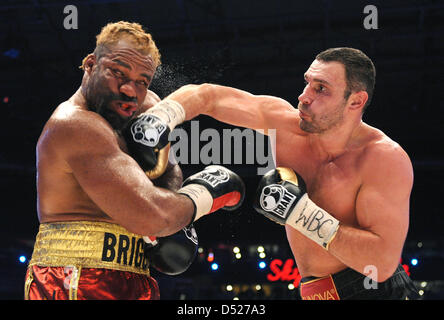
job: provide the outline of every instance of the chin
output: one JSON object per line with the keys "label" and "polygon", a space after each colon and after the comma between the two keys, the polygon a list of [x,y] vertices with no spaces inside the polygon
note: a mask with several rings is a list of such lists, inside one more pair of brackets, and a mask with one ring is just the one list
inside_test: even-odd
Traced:
{"label": "chin", "polygon": [[133,117],[124,118],[117,114],[109,108],[103,108],[102,112],[98,112],[111,126],[114,130],[119,131],[120,131],[126,127],[126,126],[132,118]]}
{"label": "chin", "polygon": [[303,120],[301,120],[299,125],[302,130],[308,133],[315,133],[317,132],[316,128],[315,128],[311,125]]}

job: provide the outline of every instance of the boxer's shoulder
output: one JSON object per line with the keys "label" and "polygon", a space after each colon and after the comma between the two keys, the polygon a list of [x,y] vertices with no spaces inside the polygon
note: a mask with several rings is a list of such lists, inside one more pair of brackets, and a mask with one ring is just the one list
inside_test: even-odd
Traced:
{"label": "boxer's shoulder", "polygon": [[87,142],[108,140],[110,142],[117,142],[115,132],[106,120],[98,114],[83,107],[74,104],[68,100],[57,107],[47,122],[38,141],[39,146],[46,145],[51,145],[55,147],[60,151],[66,149],[73,150],[77,147],[83,147]]}
{"label": "boxer's shoulder", "polygon": [[408,157],[406,153],[402,147],[397,142],[392,139],[381,130],[367,125],[368,129],[366,130],[368,131],[365,138],[364,147],[365,155],[371,157],[393,157]]}
{"label": "boxer's shoulder", "polygon": [[369,177],[377,178],[379,176],[387,178],[391,175],[399,174],[408,177],[412,171],[412,166],[411,161],[407,153],[397,142],[393,140],[380,130],[372,127],[371,126],[363,145],[361,157],[360,156],[361,168],[363,169],[363,173],[367,173]]}
{"label": "boxer's shoulder", "polygon": [[112,129],[109,123],[101,116],[97,113],[93,111],[89,110],[85,107],[77,104],[75,104],[68,100],[69,101],[64,102],[57,107],[51,116],[50,119],[53,125],[56,125],[60,128],[71,128],[72,125],[74,129],[79,126],[84,129],[89,126],[96,127],[106,127]]}

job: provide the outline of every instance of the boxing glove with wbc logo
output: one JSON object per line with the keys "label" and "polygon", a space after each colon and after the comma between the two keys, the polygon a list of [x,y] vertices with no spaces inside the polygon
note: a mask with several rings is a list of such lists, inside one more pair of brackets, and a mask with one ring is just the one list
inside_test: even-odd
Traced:
{"label": "boxing glove with wbc logo", "polygon": [[308,196],[305,183],[300,175],[290,168],[283,168],[279,167],[266,173],[261,180],[257,189],[254,204],[254,209],[268,218],[282,225],[289,225],[320,245],[327,250],[330,243],[334,237],[339,226],[339,221],[327,212],[315,204]]}

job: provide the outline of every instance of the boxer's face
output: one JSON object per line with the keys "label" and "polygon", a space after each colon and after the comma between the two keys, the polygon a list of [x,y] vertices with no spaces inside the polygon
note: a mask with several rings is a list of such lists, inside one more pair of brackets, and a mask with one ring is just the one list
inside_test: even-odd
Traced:
{"label": "boxer's face", "polygon": [[85,97],[89,108],[102,115],[111,125],[114,129],[119,130],[123,128],[134,116],[144,101],[147,91],[155,72],[155,66],[153,61],[149,55],[145,56],[138,52],[125,42],[121,41],[99,59],[95,64],[91,71],[85,92]]}
{"label": "boxer's face", "polygon": [[303,92],[298,98],[299,102],[298,107],[301,119],[300,124],[301,129],[310,133],[322,133],[332,128],[339,126],[344,120],[344,112],[347,101],[344,97],[346,87],[345,68],[341,63],[335,62],[324,62],[315,60],[304,75],[306,85]]}

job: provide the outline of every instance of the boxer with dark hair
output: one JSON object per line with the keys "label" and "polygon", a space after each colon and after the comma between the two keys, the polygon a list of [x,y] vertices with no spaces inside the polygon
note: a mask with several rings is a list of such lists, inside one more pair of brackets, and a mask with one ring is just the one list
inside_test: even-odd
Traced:
{"label": "boxer with dark hair", "polygon": [[[83,60],[84,74],[80,88],[73,96],[57,107],[44,127],[37,144],[37,206],[40,225],[25,281],[25,299],[159,299],[159,290],[156,280],[150,276],[149,265],[168,274],[177,274],[184,271],[192,261],[197,249],[197,236],[192,224],[201,217],[219,209],[231,210],[238,207],[243,200],[244,186],[240,178],[234,173],[221,166],[207,168],[197,176],[190,177],[182,183],[182,173],[177,165],[168,164],[168,133],[171,128],[185,120],[184,110],[174,101],[163,101],[153,107],[160,99],[148,89],[160,60],[160,54],[152,38],[138,23],[120,22],[107,24],[98,36],[96,49]],[[224,173],[228,179],[214,185],[205,179]],[[159,105],[163,107],[159,115]]]}
{"label": "boxer with dark hair", "polygon": [[373,94],[376,75],[373,63],[362,51],[351,48],[332,48],[318,54],[304,75],[305,87],[300,95],[297,109],[285,100],[276,97],[255,95],[233,88],[210,84],[184,86],[166,97],[181,104],[189,119],[201,113],[233,125],[260,130],[268,135],[271,128],[276,133],[275,158],[278,167],[264,176],[258,188],[255,210],[276,222],[285,225],[288,240],[300,273],[303,277],[300,292],[303,299],[402,299],[415,294],[415,287],[399,263],[409,224],[409,203],[413,180],[413,169],[409,157],[402,147],[381,131],[363,122],[362,116]]}

